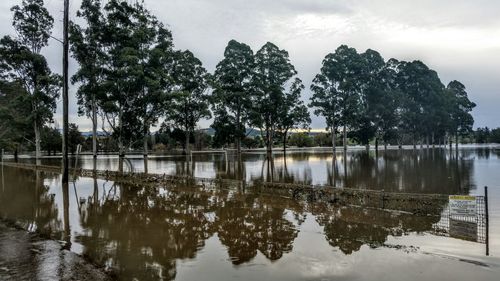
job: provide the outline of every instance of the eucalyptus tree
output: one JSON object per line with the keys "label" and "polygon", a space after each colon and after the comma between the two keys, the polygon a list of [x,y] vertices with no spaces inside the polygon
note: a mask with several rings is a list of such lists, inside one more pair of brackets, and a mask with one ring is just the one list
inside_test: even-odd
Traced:
{"label": "eucalyptus tree", "polygon": [[332,79],[328,79],[331,69],[324,65],[321,69],[321,73],[316,75],[310,87],[313,93],[310,99],[309,107],[314,108],[314,115],[324,116],[327,127],[326,129],[330,131],[333,151],[333,155],[335,156],[336,146],[336,139],[337,129],[339,125],[340,114],[339,103],[339,96],[337,92],[337,83]]}
{"label": "eucalyptus tree", "polygon": [[166,122],[175,128],[185,131],[185,154],[190,155],[190,136],[194,131],[199,121],[204,118],[210,118],[211,114],[209,108],[209,101],[210,97],[208,94],[207,72],[199,59],[194,56],[192,52],[188,51],[175,51],[173,61],[171,78],[173,84],[170,103],[166,111]]}
{"label": "eucalyptus tree", "polygon": [[70,34],[71,50],[73,58],[78,62],[79,67],[72,79],[73,84],[79,83],[79,87],[76,93],[79,107],[79,114],[88,116],[92,121],[92,145],[94,158],[97,157],[97,137],[98,115],[105,94],[102,86],[104,79],[104,69],[106,66],[107,55],[104,43],[104,30],[103,26],[105,19],[102,10],[101,0],[83,0],[80,8],[77,12],[77,16],[84,19],[86,26],[82,27],[72,22],[70,25]]}
{"label": "eucalyptus tree", "polygon": [[435,133],[439,126],[446,121],[438,110],[442,110],[445,106],[443,98],[444,86],[441,82],[436,72],[430,69],[423,63],[419,61],[411,62],[399,62],[397,66],[397,88],[402,92],[400,111],[401,109],[401,116],[400,125],[403,131],[411,135],[413,140],[414,148],[418,139],[428,138]]}
{"label": "eucalyptus tree", "polygon": [[169,106],[170,98],[170,92],[174,86],[172,76],[174,60],[173,41],[171,32],[141,5],[136,3],[137,26],[132,36],[133,41],[137,46],[138,64],[134,72],[137,77],[140,88],[137,106],[140,107],[139,112],[139,117],[142,122],[142,129],[144,156],[148,156],[148,141],[150,133],[150,128],[158,122],[159,117],[164,115],[165,108]]}
{"label": "eucalyptus tree", "polygon": [[20,146],[24,143],[26,139],[32,139],[33,134],[33,130],[31,130],[31,123],[29,119],[31,112],[30,97],[24,90],[20,84],[16,82],[10,82],[3,80],[0,76],[0,147],[10,150],[14,153],[15,159],[17,162],[17,157]]}
{"label": "eucalyptus tree", "polygon": [[278,124],[277,128],[282,135],[283,139],[283,151],[286,152],[286,147],[288,134],[291,129],[307,129],[311,121],[310,115],[307,107],[301,99],[301,93],[304,88],[304,86],[299,78],[295,78],[295,79],[291,85],[289,91],[285,95],[283,101],[276,110],[277,110],[278,114]]}
{"label": "eucalyptus tree", "polygon": [[[106,54],[105,66],[103,70],[103,80],[101,85],[104,93],[100,102],[103,119],[107,121],[107,125],[112,131],[118,142],[119,152],[120,157],[124,157],[126,145],[130,146],[137,140],[142,138],[144,134],[144,108],[147,103],[143,100],[144,80],[142,39],[147,36],[142,25],[144,18],[150,19],[139,2],[132,4],[124,1],[110,0],[104,7],[105,20],[102,24],[104,50]],[[102,130],[106,130],[104,124]]]}
{"label": "eucalyptus tree", "polygon": [[363,62],[363,75],[360,77],[362,86],[360,110],[361,112],[357,122],[356,136],[363,144],[367,145],[374,136],[375,140],[375,149],[378,150],[378,142],[381,138],[385,144],[394,136],[395,128],[397,124],[397,104],[398,98],[394,89],[394,73],[378,52],[369,49],[360,55]]}
{"label": "eucalyptus tree", "polygon": [[12,38],[8,36],[3,37],[0,41],[0,63],[2,66],[2,75],[7,81],[19,83],[30,97],[28,102],[31,106],[29,118],[33,127],[35,138],[35,155],[38,160],[41,156],[41,129],[45,123],[51,121],[56,107],[56,100],[59,94],[60,83],[61,79],[58,75],[52,73],[44,56],[40,54],[43,47],[47,46],[53,24],[53,19],[44,6],[43,0],[23,0],[21,5],[14,6],[11,10],[14,14],[13,19],[13,26],[17,34],[17,38]]}
{"label": "eucalyptus tree", "polygon": [[[241,140],[245,137],[246,127],[249,121],[249,113],[251,109],[252,101],[251,89],[254,67],[254,54],[250,47],[246,44],[231,40],[228,44],[224,52],[224,59],[218,63],[212,79],[214,110],[216,121],[215,128],[226,129],[226,133],[230,133],[234,137],[238,154],[241,153]],[[234,127],[229,124],[223,124],[222,121],[234,122]],[[235,132],[227,132],[232,126]]]}
{"label": "eucalyptus tree", "polygon": [[474,120],[470,112],[472,111],[476,104],[470,101],[467,94],[466,87],[458,81],[454,80],[447,85],[446,90],[449,97],[450,105],[449,109],[450,119],[450,134],[455,136],[455,144],[458,148],[458,137],[461,135],[466,135],[472,132],[472,127],[474,123]]}
{"label": "eucalyptus tree", "polygon": [[279,127],[280,116],[277,110],[286,99],[285,86],[297,73],[294,67],[290,62],[288,52],[279,48],[272,43],[268,42],[255,54],[255,65],[252,83],[253,98],[252,99],[251,124],[259,128],[267,148],[268,157],[272,156],[272,148],[276,131]]}
{"label": "eucalyptus tree", "polygon": [[[318,113],[327,114],[329,119],[329,126],[335,128],[337,123],[333,121],[338,115],[338,124],[343,127],[344,150],[347,150],[347,127],[352,129],[356,126],[356,122],[359,115],[360,102],[363,80],[363,60],[356,50],[345,45],[341,45],[334,53],[330,53],[324,58],[321,73],[316,76],[313,82],[312,89],[315,93],[317,97],[313,96],[313,100],[312,106],[319,108]],[[331,95],[331,97],[326,96]]]}

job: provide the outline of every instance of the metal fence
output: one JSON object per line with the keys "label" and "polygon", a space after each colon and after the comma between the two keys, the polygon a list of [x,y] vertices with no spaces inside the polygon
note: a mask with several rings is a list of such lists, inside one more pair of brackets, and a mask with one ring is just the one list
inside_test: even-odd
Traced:
{"label": "metal fence", "polygon": [[437,223],[433,224],[432,231],[433,234],[451,237],[486,244],[488,243],[488,223],[487,196],[476,196],[476,216],[466,216],[452,215],[448,206],[445,207],[441,216],[441,220]]}

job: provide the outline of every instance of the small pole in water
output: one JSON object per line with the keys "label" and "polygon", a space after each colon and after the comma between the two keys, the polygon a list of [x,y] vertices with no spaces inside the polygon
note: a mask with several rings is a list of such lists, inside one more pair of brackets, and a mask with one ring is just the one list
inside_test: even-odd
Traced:
{"label": "small pole in water", "polygon": [[488,200],[488,188],[486,185],[484,188],[484,193],[485,193],[484,197],[485,199],[485,211],[486,229],[486,256],[489,256],[489,219]]}

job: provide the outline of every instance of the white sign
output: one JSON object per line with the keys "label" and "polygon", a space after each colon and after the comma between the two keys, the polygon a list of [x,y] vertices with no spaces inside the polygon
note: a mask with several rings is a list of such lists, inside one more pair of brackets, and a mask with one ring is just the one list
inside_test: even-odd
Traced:
{"label": "white sign", "polygon": [[450,215],[453,216],[476,216],[477,212],[476,201],[476,197],[474,196],[460,195],[450,195],[449,198],[449,205]]}

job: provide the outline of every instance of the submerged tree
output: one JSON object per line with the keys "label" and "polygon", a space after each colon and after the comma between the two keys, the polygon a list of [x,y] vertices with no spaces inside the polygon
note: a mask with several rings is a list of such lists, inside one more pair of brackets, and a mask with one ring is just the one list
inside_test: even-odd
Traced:
{"label": "submerged tree", "polygon": [[16,82],[10,82],[4,81],[0,76],[0,147],[13,151],[16,162],[17,160],[17,156],[21,145],[28,139],[32,138],[33,132],[29,118],[31,113],[30,96],[24,91],[23,87]]}
{"label": "submerged tree", "polygon": [[268,157],[272,156],[272,150],[275,134],[278,128],[280,119],[278,109],[285,100],[286,96],[285,91],[285,86],[297,73],[294,67],[290,62],[288,52],[280,49],[272,43],[268,42],[255,54],[255,71],[252,83],[252,88],[255,95],[253,98],[253,106],[251,116],[251,124],[259,128],[267,148]]}
{"label": "submerged tree", "polygon": [[278,115],[278,124],[277,128],[283,137],[283,151],[286,152],[286,147],[288,135],[289,131],[293,129],[299,129],[297,128],[307,129],[311,121],[307,106],[306,107],[304,103],[301,99],[301,93],[304,88],[302,82],[299,78],[295,78],[295,79],[291,86],[289,92],[285,96],[283,101],[277,109]]}
{"label": "submerged tree", "polygon": [[174,63],[172,69],[173,89],[172,96],[172,100],[166,113],[167,121],[172,127],[180,129],[185,132],[185,153],[189,155],[190,151],[189,142],[190,144],[190,136],[194,131],[199,121],[204,118],[210,118],[211,114],[209,110],[209,96],[207,92],[207,73],[200,60],[195,57],[190,51],[176,51],[174,54]]}
{"label": "submerged tree", "polygon": [[41,129],[47,122],[51,121],[56,107],[56,100],[59,94],[60,78],[58,75],[52,73],[45,58],[40,52],[43,47],[47,46],[53,24],[53,19],[43,5],[43,0],[24,0],[21,6],[15,6],[11,9],[14,13],[13,21],[13,25],[17,33],[17,38],[14,39],[8,36],[3,37],[0,41],[0,60],[2,75],[7,81],[18,83],[22,86],[25,92],[30,96],[29,101],[31,108],[29,118],[34,128],[36,157],[38,160],[41,156]]}
{"label": "submerged tree", "polygon": [[461,135],[466,135],[472,133],[472,127],[474,123],[474,119],[470,113],[476,105],[476,104],[470,101],[467,94],[466,89],[464,85],[458,81],[454,80],[449,83],[446,89],[449,96],[450,108],[449,110],[451,122],[450,123],[450,134],[455,136],[455,144],[458,148],[458,137]]}
{"label": "submerged tree", "polygon": [[327,123],[333,133],[337,125],[336,120],[338,115],[339,126],[343,126],[344,151],[347,149],[347,127],[353,129],[356,125],[356,121],[359,114],[360,97],[362,89],[363,61],[361,57],[354,48],[350,48],[346,45],[342,45],[333,53],[328,54],[323,61],[321,73],[317,75],[313,81],[312,89],[315,93],[312,98],[312,102],[311,106],[316,107],[316,112],[321,114],[327,118]]}
{"label": "submerged tree", "polygon": [[336,83],[333,79],[329,79],[329,68],[322,66],[321,73],[316,75],[312,82],[311,89],[313,92],[309,106],[314,108],[314,114],[318,116],[323,116],[325,119],[327,127],[326,129],[330,131],[333,151],[333,155],[335,156],[336,146],[336,135],[339,122],[339,100]]}
{"label": "submerged tree", "polygon": [[251,85],[254,68],[254,57],[253,52],[248,45],[231,40],[226,47],[224,54],[224,58],[217,66],[213,78],[213,96],[215,119],[214,128],[217,130],[225,130],[224,134],[229,134],[234,137],[238,154],[241,153],[241,142],[245,135],[250,113],[252,101],[251,90]]}
{"label": "submerged tree", "polygon": [[77,98],[79,106],[79,114],[84,114],[92,120],[92,146],[94,159],[97,155],[97,138],[98,112],[103,101],[104,90],[102,86],[104,78],[104,68],[106,64],[106,53],[104,43],[104,33],[103,24],[105,20],[102,13],[101,0],[83,0],[80,9],[77,13],[77,16],[84,19],[86,23],[86,27],[82,27],[74,23],[70,24],[70,38],[72,55],[79,64],[79,68],[72,78],[72,84],[79,83],[79,87],[77,91]]}

